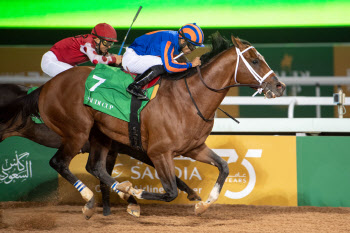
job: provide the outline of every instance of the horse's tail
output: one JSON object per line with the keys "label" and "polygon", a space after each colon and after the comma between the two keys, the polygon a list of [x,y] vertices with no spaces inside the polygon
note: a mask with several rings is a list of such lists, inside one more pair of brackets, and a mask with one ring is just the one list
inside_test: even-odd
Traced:
{"label": "horse's tail", "polygon": [[[9,130],[10,131],[17,131],[25,127],[27,121],[30,116],[35,116],[40,118],[38,104],[39,97],[42,87],[38,88],[29,94],[18,98],[13,101],[3,106],[0,106],[0,125],[9,124],[0,130],[1,131]],[[17,121],[18,125],[14,129],[10,129]]]}

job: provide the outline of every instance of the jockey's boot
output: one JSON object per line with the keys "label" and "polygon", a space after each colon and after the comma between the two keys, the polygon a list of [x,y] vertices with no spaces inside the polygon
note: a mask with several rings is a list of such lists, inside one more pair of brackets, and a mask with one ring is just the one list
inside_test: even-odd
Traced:
{"label": "jockey's boot", "polygon": [[140,76],[136,77],[135,81],[128,86],[126,90],[131,94],[136,96],[138,99],[143,100],[149,100],[149,99],[145,94],[145,90],[142,89],[143,86],[147,84],[159,75],[161,74],[159,65],[151,67],[142,74]]}

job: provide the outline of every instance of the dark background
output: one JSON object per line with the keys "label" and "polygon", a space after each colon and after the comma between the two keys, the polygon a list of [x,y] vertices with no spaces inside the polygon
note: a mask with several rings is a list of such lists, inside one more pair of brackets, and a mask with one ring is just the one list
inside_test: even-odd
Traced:
{"label": "dark background", "polygon": [[[218,31],[227,38],[230,38],[231,33],[235,36],[245,39],[253,43],[322,43],[345,42],[350,42],[350,26],[348,27],[330,27],[280,28],[241,28],[207,29],[203,28],[206,41],[211,33]],[[10,29],[0,28],[0,45],[51,45],[64,38],[82,34],[89,34],[91,29],[38,29]],[[132,28],[125,43],[130,44],[135,38],[151,31],[158,30],[154,28],[146,29],[142,29]],[[119,43],[121,44],[129,28],[117,29]],[[169,30],[178,30],[178,28],[169,28]]]}

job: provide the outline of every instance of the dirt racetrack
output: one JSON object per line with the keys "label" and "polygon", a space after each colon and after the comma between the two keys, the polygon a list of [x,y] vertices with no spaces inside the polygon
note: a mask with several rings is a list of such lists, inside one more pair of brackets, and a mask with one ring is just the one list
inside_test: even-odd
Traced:
{"label": "dirt racetrack", "polygon": [[106,217],[102,215],[102,208],[98,207],[94,216],[89,220],[85,220],[81,211],[82,206],[60,205],[44,203],[22,202],[1,202],[0,207],[0,232],[52,232],[56,233],[67,232],[79,233],[98,232],[108,233],[113,232],[126,232],[130,233],[137,232],[174,232],[178,233],[201,232],[279,232],[350,232],[350,208],[308,207],[285,207],[263,206],[229,205],[213,205],[200,217],[194,216],[194,205],[141,205],[141,217],[137,218],[130,215],[126,212],[126,205],[119,204],[112,207],[112,214]]}

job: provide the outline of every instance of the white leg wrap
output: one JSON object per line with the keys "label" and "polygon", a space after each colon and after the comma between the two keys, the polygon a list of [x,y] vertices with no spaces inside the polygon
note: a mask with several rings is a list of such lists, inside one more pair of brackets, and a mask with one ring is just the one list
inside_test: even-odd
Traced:
{"label": "white leg wrap", "polygon": [[90,201],[91,199],[94,195],[92,191],[88,188],[86,188],[82,190],[81,193],[81,194],[83,198],[86,202]]}
{"label": "white leg wrap", "polygon": [[80,192],[84,200],[88,202],[89,201],[90,201],[93,196],[93,192],[88,188],[79,180],[74,184],[74,185],[76,189]]}
{"label": "white leg wrap", "polygon": [[121,191],[117,189],[117,185],[120,183],[116,181],[117,182],[113,183],[113,185],[111,187],[112,190],[118,193]]}
{"label": "white leg wrap", "polygon": [[214,202],[218,199],[220,193],[219,192],[219,184],[216,183],[214,186],[214,187],[211,192],[206,202],[206,203],[210,203],[210,204]]}

